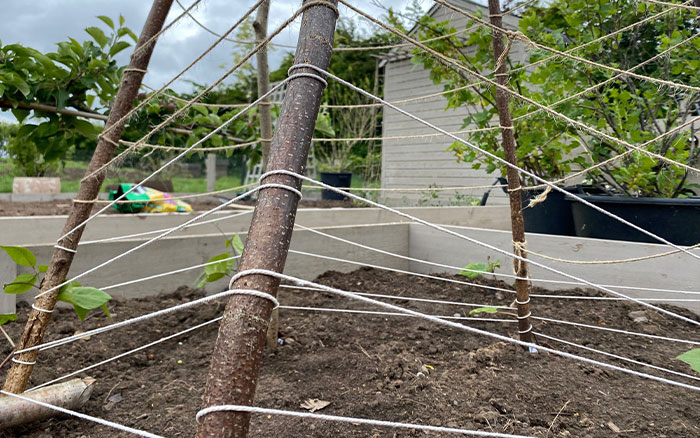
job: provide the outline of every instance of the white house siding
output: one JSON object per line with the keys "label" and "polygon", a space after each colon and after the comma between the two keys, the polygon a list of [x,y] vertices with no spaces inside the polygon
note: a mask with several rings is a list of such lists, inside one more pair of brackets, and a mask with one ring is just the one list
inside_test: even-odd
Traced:
{"label": "white house siding", "polygon": [[[469,163],[457,162],[456,157],[446,149],[454,142],[450,137],[442,136],[421,138],[391,139],[390,137],[435,134],[434,130],[393,110],[385,108],[383,113],[382,170],[382,187],[386,189],[411,188],[426,188],[432,185],[442,187],[486,186],[493,183],[498,173],[489,175],[483,170],[474,170]],[[400,59],[386,63],[385,70],[384,96],[387,101],[393,102],[444,91],[443,85],[433,83],[427,70],[419,65],[413,65],[410,59]],[[398,105],[403,109],[449,132],[459,131],[467,114],[465,109],[445,111],[446,99],[442,96]],[[442,204],[465,203],[464,197],[456,196],[455,191],[434,191],[427,189],[419,192],[383,192],[384,200],[395,205]],[[433,16],[439,21],[450,20],[456,30],[466,29],[467,19],[461,15],[440,7],[433,10]],[[488,205],[507,203],[507,199],[501,189],[493,189],[489,197]],[[468,2],[459,0],[452,2],[464,9],[475,10],[481,7]],[[485,189],[458,192],[479,200]],[[506,26],[513,28],[517,22],[511,17],[507,17]],[[513,47],[510,54],[517,56],[521,49]],[[440,194],[438,199],[433,198],[432,194]],[[481,8],[487,17],[486,9]]]}

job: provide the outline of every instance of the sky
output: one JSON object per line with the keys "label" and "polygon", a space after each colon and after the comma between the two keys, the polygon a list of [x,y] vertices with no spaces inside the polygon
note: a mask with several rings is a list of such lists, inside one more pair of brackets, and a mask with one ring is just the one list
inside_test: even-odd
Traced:
{"label": "sky", "polygon": [[[83,30],[89,26],[103,27],[102,22],[95,17],[101,15],[109,16],[116,22],[120,13],[126,20],[125,25],[139,34],[153,2],[141,0],[0,0],[3,22],[0,28],[0,40],[3,45],[18,43],[45,52],[55,51],[57,42],[67,40],[68,35],[80,41],[91,37]],[[188,17],[184,17],[159,39],[149,67],[144,83],[153,87],[159,87],[178,73],[214,42],[217,38],[201,28]],[[191,91],[189,79],[202,84],[209,84],[213,82],[232,66],[231,53],[241,47],[224,40],[204,59],[183,76],[172,88],[178,91]],[[235,1],[227,0],[203,0],[192,13],[199,21],[218,33],[227,31],[256,1],[250,0]],[[271,0],[268,30],[273,31],[290,16],[301,4],[301,0]],[[401,10],[408,4],[410,0],[354,0],[353,4],[377,17],[386,12],[376,4]],[[296,45],[300,18],[295,23],[280,33],[273,42],[288,45]],[[271,69],[278,67],[286,49],[276,49],[269,54]],[[183,9],[174,1],[166,23],[179,16]],[[131,50],[127,49],[117,56],[120,64],[126,64]],[[346,7],[340,6],[341,16],[355,16]],[[1,112],[0,119],[9,121],[13,118],[6,112]],[[420,0],[421,5],[426,9],[433,3],[428,0]],[[195,0],[180,0],[186,8]]]}

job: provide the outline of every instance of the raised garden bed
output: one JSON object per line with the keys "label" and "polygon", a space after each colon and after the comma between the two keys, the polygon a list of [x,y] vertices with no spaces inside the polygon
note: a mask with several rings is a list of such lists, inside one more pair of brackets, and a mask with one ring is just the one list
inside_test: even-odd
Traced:
{"label": "raised garden bed", "polygon": [[[449,426],[539,436],[592,438],[617,436],[616,429],[626,432],[620,436],[681,438],[700,435],[700,393],[686,390],[542,353],[528,355],[519,348],[411,318],[285,310],[281,312],[281,333],[286,345],[265,353],[256,399],[257,406],[301,411],[300,404],[311,397],[332,402],[319,413]],[[193,436],[211,351],[216,337],[216,323],[89,372],[99,383],[84,412],[165,436]],[[221,315],[224,301],[180,312],[43,352],[32,376],[35,385]],[[533,314],[537,315],[700,341],[700,329],[647,311],[648,322],[634,323],[629,314],[640,306],[619,302],[533,299]],[[329,272],[319,278],[322,283],[350,290],[468,302],[508,304],[512,297],[456,284],[364,269],[347,274]],[[536,331],[691,374],[688,366],[672,358],[691,348],[685,345],[562,325],[537,323]],[[428,436],[422,433],[325,422],[253,415],[251,436],[327,437]],[[130,436],[86,421],[68,418],[57,418],[4,432],[4,437],[33,437]],[[199,293],[183,287],[171,295],[112,303],[116,321],[195,299]],[[282,305],[370,309],[363,305],[319,292],[281,290]],[[53,318],[47,341],[110,322],[98,314],[80,324],[71,310],[61,309]],[[466,314],[470,308],[400,301],[401,306],[440,315]],[[514,336],[516,326],[505,323],[466,322],[472,326]],[[15,338],[26,319],[27,305],[22,305],[19,322],[6,325]],[[552,346],[607,362],[611,360],[558,345]],[[424,364],[435,368],[424,377],[417,376]],[[647,368],[618,363],[651,374],[660,374]],[[6,355],[10,348],[5,341],[2,351]],[[675,308],[682,315],[691,316],[690,312]],[[576,290],[574,294],[595,295]]]}

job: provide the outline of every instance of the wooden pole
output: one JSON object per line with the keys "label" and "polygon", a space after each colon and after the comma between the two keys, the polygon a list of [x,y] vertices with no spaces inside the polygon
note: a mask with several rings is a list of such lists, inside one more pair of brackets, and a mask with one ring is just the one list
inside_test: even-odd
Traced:
{"label": "wooden pole", "polygon": [[[26,394],[27,398],[69,410],[77,410],[87,403],[94,388],[95,379],[89,378],[82,379],[78,378],[64,382],[44,387]],[[9,396],[3,394],[0,398],[0,430],[22,424],[39,421],[58,415],[57,411],[34,403]]]}
{"label": "wooden pole", "polygon": [[[253,400],[269,321],[273,305],[269,300],[249,295],[233,295],[229,301],[224,313],[210,366],[203,404],[203,408],[225,404],[250,405]],[[283,169],[302,174],[304,170],[324,87],[323,83],[313,77],[300,77],[290,81],[272,142],[268,170]],[[260,190],[239,270],[260,269],[282,272],[289,248],[298,202],[297,196],[289,191],[277,188],[266,188]],[[303,14],[294,64],[310,63],[326,71],[330,63],[336,19],[336,10],[315,1]],[[246,438],[251,415],[237,412],[214,412],[202,417],[198,426],[198,438],[234,437]],[[276,295],[280,279],[264,275],[247,275],[233,283],[233,289],[252,289]],[[283,184],[301,189],[301,180],[285,175],[271,175],[264,182]],[[294,73],[319,74],[312,69],[297,68]],[[329,0],[333,5],[337,5],[337,0]],[[304,0],[305,4],[314,0]]]}
{"label": "wooden pole", "polygon": [[[527,257],[521,194],[521,187],[519,173],[514,168],[508,167],[507,172],[511,218],[512,234],[514,253],[523,258]],[[530,294],[529,267],[527,262],[514,259],[514,271],[516,276],[522,278],[515,281],[519,332],[521,341],[533,342],[532,326],[530,316]],[[499,87],[496,91],[496,102],[502,134],[502,138],[505,158],[509,163],[517,165],[516,144],[509,104],[509,95]],[[503,86],[507,85],[508,79],[505,60],[508,54],[504,53],[503,34],[494,29],[492,35],[495,61],[497,66],[496,75],[496,81]],[[499,0],[489,0],[488,3],[491,23],[498,27],[502,27]]]}
{"label": "wooden pole", "polygon": [[[160,31],[172,4],[173,0],[154,0],[152,7],[136,46],[128,67],[123,74],[120,86],[104,129],[110,128],[132,109],[134,100],[140,88],[142,79],[148,66],[156,40],[143,47],[148,41]],[[54,249],[46,274],[40,288],[40,292],[54,288],[65,281],[84,228],[81,227],[58,243],[65,249]],[[36,361],[38,349],[18,355],[17,359],[24,363],[14,362],[7,375],[4,385],[5,392],[22,393],[26,388],[33,366],[28,364]],[[17,351],[41,344],[52,313],[32,310],[17,347]],[[86,174],[91,175],[112,158],[126,122],[122,122],[107,133],[104,138],[100,137]],[[105,177],[104,172],[100,172],[81,183],[77,196],[78,200],[91,201],[96,200]],[[74,203],[63,230],[62,235],[69,232],[89,217],[95,203]],[[54,308],[59,290],[36,299],[35,307],[49,311]]]}
{"label": "wooden pole", "polygon": [[[266,140],[272,138],[272,130],[271,107],[270,98],[266,97],[259,102],[258,107],[261,133],[262,165],[262,169],[267,169],[270,152],[270,141]],[[257,66],[257,76],[258,96],[262,96],[269,91],[270,87],[268,57],[267,46],[263,46],[256,54]],[[256,39],[256,43],[260,44],[267,36],[268,20],[270,0],[262,2],[258,8],[256,18],[253,24]],[[278,344],[279,320],[279,311],[275,309],[272,314],[266,337],[266,344],[268,348],[276,348]]]}

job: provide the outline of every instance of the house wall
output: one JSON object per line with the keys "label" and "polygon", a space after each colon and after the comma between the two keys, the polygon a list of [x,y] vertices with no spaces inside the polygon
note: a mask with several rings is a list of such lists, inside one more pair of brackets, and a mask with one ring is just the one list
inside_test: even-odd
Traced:
{"label": "house wall", "polygon": [[[393,110],[384,108],[383,117],[382,168],[382,187],[386,189],[411,188],[426,188],[432,186],[449,187],[486,186],[492,184],[499,173],[488,174],[483,170],[474,170],[469,163],[457,162],[456,157],[446,149],[454,142],[451,138],[443,136],[403,139],[387,139],[391,137],[435,134],[434,130]],[[409,57],[389,62],[385,66],[384,98],[390,102],[441,92],[445,89],[442,84],[434,84],[429,75],[429,71],[418,65],[413,65]],[[450,132],[463,130],[462,123],[467,114],[467,110],[445,110],[447,100],[442,95],[433,98],[401,104],[400,108]],[[479,189],[459,192],[460,196],[454,191],[439,192],[427,189],[416,192],[384,192],[384,201],[394,205],[446,205],[463,204],[468,201],[465,196],[478,200],[487,189]],[[439,21],[451,21],[451,25],[457,30],[466,29],[467,19],[461,15],[442,7],[433,9],[433,17]],[[491,191],[487,205],[507,204],[507,199],[502,190]],[[484,16],[488,16],[488,9],[466,1],[452,1],[455,5],[472,12],[481,9]],[[518,60],[524,52],[516,43],[511,50],[511,56]],[[516,28],[518,19],[508,15],[504,20],[506,27]]]}

